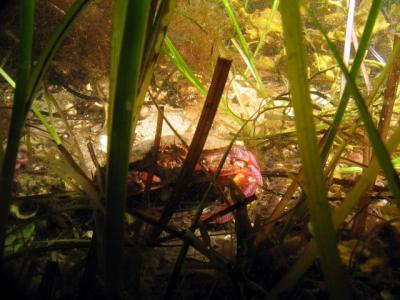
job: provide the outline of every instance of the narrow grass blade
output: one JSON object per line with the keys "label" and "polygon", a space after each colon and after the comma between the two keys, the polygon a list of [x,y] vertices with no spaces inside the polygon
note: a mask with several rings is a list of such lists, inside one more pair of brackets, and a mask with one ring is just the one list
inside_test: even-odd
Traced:
{"label": "narrow grass blade", "polygon": [[9,209],[11,198],[11,190],[14,176],[16,159],[18,150],[19,142],[25,120],[24,105],[29,94],[28,91],[29,77],[31,72],[32,60],[32,46],[34,22],[34,17],[35,1],[30,1],[20,0],[20,19],[21,25],[20,38],[19,61],[17,73],[17,82],[14,97],[14,103],[12,111],[11,122],[9,131],[7,144],[2,165],[2,169],[0,172],[0,270],[2,270],[3,264],[4,244],[5,240],[6,228],[9,213]]}
{"label": "narrow grass blade", "polygon": [[[348,66],[350,58],[351,50],[352,34],[354,29],[354,19],[356,3],[355,0],[349,0],[347,3],[347,21],[346,25],[344,46],[343,53],[343,59],[346,65],[347,66]],[[340,93],[341,95],[343,91],[346,83],[344,76],[342,76],[341,79]]]}
{"label": "narrow grass blade", "polygon": [[[368,168],[365,170],[355,186],[351,191],[346,197],[341,206],[335,211],[334,218],[334,222],[335,228],[338,228],[340,224],[344,221],[347,215],[351,212],[358,202],[361,197],[371,186],[375,182],[374,180],[378,174],[379,170],[379,160],[376,156],[371,162]],[[400,143],[400,127],[395,132],[390,138],[387,143],[387,148],[390,154],[397,149],[396,148]]]}
{"label": "narrow grass blade", "polygon": [[15,82],[1,66],[0,68],[0,74],[9,84],[9,85],[15,89],[16,86]]}
{"label": "narrow grass blade", "polygon": [[[362,62],[372,34],[372,30],[377,16],[379,12],[380,1],[374,1],[371,7],[363,34],[361,38],[359,47],[352,65],[351,73],[355,75],[357,74]],[[346,85],[334,118],[333,125],[321,141],[323,146],[322,148],[321,155],[322,161],[325,162],[333,144],[337,131],[339,127],[348,103],[350,94],[350,91]],[[297,189],[297,184],[293,181],[286,193],[272,213],[272,219],[277,218],[283,211],[286,204]],[[393,52],[391,58],[392,62],[388,62],[388,64],[383,72],[379,77],[375,85],[375,88],[368,98],[370,99],[374,99],[385,77],[388,72],[389,66],[393,64]],[[271,226],[267,225],[258,235],[258,239],[261,239],[263,235],[270,231]],[[303,172],[301,169],[298,176],[303,177]]]}
{"label": "narrow grass blade", "polygon": [[159,55],[161,48],[166,36],[168,26],[176,6],[176,0],[155,0],[152,4],[152,14],[150,15],[149,24],[151,24],[151,28],[149,28],[146,42],[146,46],[144,56],[144,63],[142,68],[141,85],[147,86],[148,77],[152,75],[154,70],[155,64]]}
{"label": "narrow grass blade", "polygon": [[[39,109],[35,106],[37,105],[32,104],[31,109],[32,111],[46,129],[52,138],[54,142],[58,145],[62,143],[60,138],[54,127],[49,124],[46,119],[41,113]],[[15,82],[0,66],[0,75],[9,83],[11,87],[15,88],[16,86]]]}
{"label": "narrow grass blade", "polygon": [[90,0],[76,0],[72,5],[66,14],[61,21],[57,26],[50,37],[44,49],[41,53],[33,69],[32,68],[32,73],[29,79],[28,92],[28,96],[26,100],[25,107],[25,115],[29,112],[32,101],[33,103],[34,96],[43,77],[48,68],[49,65],[56,52],[62,41],[68,32],[75,19],[83,12]]}
{"label": "narrow grass blade", "polygon": [[[306,250],[302,256],[296,263],[287,275],[285,275],[274,289],[272,294],[278,295],[281,292],[293,286],[301,275],[307,270],[314,260],[316,256],[316,249],[314,241],[312,241],[313,247],[307,247]],[[351,73],[354,77],[357,74],[360,67],[370,40],[377,15],[378,15],[381,1],[373,1],[360,43],[359,47],[352,65]],[[346,86],[342,98],[334,119],[334,124],[329,130],[321,155],[323,160],[325,161],[331,148],[338,128],[343,117],[350,95],[350,91],[347,85]],[[379,80],[380,82],[375,90],[378,91],[382,81],[385,76],[380,76]],[[291,184],[292,190],[291,195],[295,190]],[[374,98],[374,96],[370,94],[370,99]],[[384,72],[387,73],[387,67]],[[310,256],[314,256],[311,260]]]}
{"label": "narrow grass blade", "polygon": [[61,145],[62,143],[61,139],[58,134],[54,127],[48,123],[46,118],[44,117],[40,111],[36,106],[37,105],[32,104],[31,109],[32,111],[36,116],[45,128],[50,135],[52,139],[55,143],[57,145]]}
{"label": "narrow grass blade", "polygon": [[207,91],[205,87],[201,83],[193,73],[174,45],[170,38],[167,35],[164,41],[168,55],[171,59],[180,72],[184,75],[203,96],[207,96]]}
{"label": "narrow grass blade", "polygon": [[[333,219],[336,230],[357,204],[362,196],[373,183],[373,179],[378,174],[379,168],[375,159],[365,171],[353,189],[348,195],[339,208],[334,212]],[[303,253],[287,274],[279,282],[272,291],[272,299],[274,299],[281,293],[294,286],[298,280],[306,271],[311,265],[317,256],[316,246],[314,241],[311,241],[306,247]],[[400,51],[400,45],[396,45],[396,46],[392,53],[384,70],[375,83],[374,89],[368,97],[367,103],[371,103],[373,99],[380,89],[384,78],[386,78],[395,63],[395,59]],[[397,129],[387,143],[387,147],[390,153],[392,153],[400,142],[400,129]],[[333,170],[335,163],[332,161],[337,161],[346,144],[346,142],[339,147],[338,152],[332,160],[328,167],[326,168],[325,173],[329,173]],[[349,131],[354,133],[360,122],[356,122]],[[294,191],[289,194],[294,194]]]}
{"label": "narrow grass blade", "polygon": [[380,165],[384,173],[389,185],[391,191],[396,200],[397,206],[400,207],[400,181],[392,163],[388,152],[373,122],[365,102],[355,83],[354,78],[348,71],[344,63],[341,58],[340,54],[333,42],[329,38],[324,30],[315,17],[313,17],[314,23],[318,26],[335,58],[342,72],[346,78],[348,86],[353,96],[368,134],[369,139],[377,157]]}
{"label": "narrow grass blade", "polygon": [[106,192],[106,208],[104,232],[104,250],[107,294],[115,299],[120,298],[123,237],[123,224],[125,209],[128,169],[129,157],[131,146],[131,140],[135,115],[140,104],[137,100],[142,61],[150,7],[150,1],[138,1],[118,0],[113,20],[115,20],[113,41],[112,64],[112,72],[111,79],[116,82],[111,82],[112,92],[111,96],[112,108],[110,122],[105,194]]}
{"label": "narrow grass blade", "polygon": [[14,168],[20,139],[25,120],[34,98],[35,93],[42,78],[50,62],[62,40],[73,21],[90,0],[77,0],[71,7],[61,22],[56,28],[40,56],[33,69],[31,60],[32,50],[32,39],[35,0],[20,0],[21,19],[20,56],[17,74],[17,83],[14,98],[14,103],[9,132],[9,136],[4,156],[0,178],[0,256],[3,257],[4,247],[4,239],[9,210],[9,205],[11,194],[11,188],[14,175]]}
{"label": "narrow grass blade", "polygon": [[168,26],[176,6],[176,0],[161,0],[157,11],[154,18],[154,22],[149,22],[152,26],[152,28],[148,30],[146,45],[143,61],[142,73],[140,79],[139,89],[138,94],[138,99],[143,102],[146,93],[152,76],[155,69],[157,60],[159,56],[167,31]]}
{"label": "narrow grass blade", "polygon": [[[336,231],[345,219],[354,208],[363,194],[369,189],[374,182],[373,180],[377,175],[379,171],[379,165],[377,160],[375,157],[368,168],[363,173],[361,177],[355,186],[347,196],[339,208],[334,212],[333,219]],[[317,251],[315,241],[313,240],[308,243],[303,252],[303,253],[291,269],[280,281],[271,292],[271,299],[277,299],[279,294],[294,286],[298,280],[312,264],[317,257]],[[388,141],[387,146],[390,153],[396,149],[400,143],[400,128],[398,128]]]}
{"label": "narrow grass blade", "polygon": [[308,86],[303,41],[303,28],[300,15],[300,9],[298,1],[283,0],[281,3],[281,9],[284,33],[284,41],[287,53],[288,76],[292,98],[292,103],[295,113],[295,120],[304,174],[304,186],[307,204],[313,229],[314,238],[316,242],[326,285],[331,299],[351,299],[350,292],[348,288],[340,262],[329,204],[327,200],[327,193],[325,185],[321,159],[316,137],[315,125],[313,121],[312,106]]}
{"label": "narrow grass blade", "polygon": [[[191,82],[200,94],[205,96],[207,93],[207,91],[203,84],[201,83],[187,64],[186,62],[174,45],[171,39],[166,35],[165,42],[166,50],[167,54],[180,72],[184,75],[189,82]],[[219,109],[233,119],[237,123],[242,127],[243,120],[232,112],[227,103],[227,99],[223,97],[220,104]],[[250,130],[247,126],[244,130],[250,134]]]}
{"label": "narrow grass blade", "polygon": [[[360,68],[370,41],[372,34],[375,22],[380,10],[381,0],[376,0],[372,2],[372,3],[360,42],[359,47],[353,61],[350,73],[353,77],[357,76],[358,72]],[[326,142],[322,150],[321,155],[323,162],[327,158],[334,141],[337,130],[339,127],[345,112],[350,96],[349,82],[347,82],[339,105],[334,118],[333,125],[328,132]]]}
{"label": "narrow grass blade", "polygon": [[270,28],[275,14],[279,6],[280,0],[274,0],[272,4],[272,6],[271,11],[264,30],[263,31],[260,37],[259,43],[258,44],[254,52],[254,57],[256,57],[263,46],[264,46],[266,37],[268,33]]}
{"label": "narrow grass blade", "polygon": [[246,41],[240,28],[239,23],[231,7],[228,0],[222,0],[222,2],[225,7],[227,13],[235,30],[238,37],[241,50],[245,57],[250,70],[254,77],[257,83],[257,88],[263,98],[268,98],[268,96],[260,75],[256,67],[254,58]]}

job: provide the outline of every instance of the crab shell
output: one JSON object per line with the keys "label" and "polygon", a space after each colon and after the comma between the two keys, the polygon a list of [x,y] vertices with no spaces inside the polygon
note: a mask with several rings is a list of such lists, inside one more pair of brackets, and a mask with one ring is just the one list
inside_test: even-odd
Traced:
{"label": "crab shell", "polygon": [[[233,146],[228,154],[218,177],[218,182],[223,186],[228,185],[230,180],[234,181],[243,193],[245,197],[249,197],[255,194],[263,182],[260,168],[253,153],[241,147]],[[163,150],[158,163],[161,161],[165,169],[172,169],[182,166],[182,158],[185,154],[181,148],[174,147]],[[226,149],[222,148],[221,149],[207,150],[203,151],[201,159],[202,164],[207,167],[211,173],[216,173],[218,166],[224,155]],[[137,192],[144,189],[148,174],[146,171],[140,171],[132,169],[129,174],[128,188],[131,193]],[[159,176],[153,175],[151,189],[158,189],[162,180]],[[195,171],[200,172],[203,168],[197,164]]]}
{"label": "crab shell", "polygon": [[[259,186],[262,186],[263,181],[260,168],[253,153],[240,147],[234,146],[230,151],[222,168],[218,178],[218,181],[223,185],[227,184],[230,178],[236,183],[246,197],[249,197],[255,194]],[[205,153],[203,157],[202,163],[206,165],[211,172],[216,172],[219,163],[223,156],[223,152],[220,151],[219,153],[214,155]]]}
{"label": "crab shell", "polygon": [[[263,185],[263,181],[260,168],[253,153],[240,147],[233,147],[229,153],[217,180],[223,185],[227,184],[232,177],[233,180],[243,193],[245,197],[249,197],[255,194],[259,187]],[[221,205],[216,207],[210,212],[202,214],[201,219],[203,221],[230,206],[227,202]],[[214,219],[211,223],[224,224],[230,221],[234,218],[233,214],[231,212]],[[203,163],[208,163],[211,172],[216,172],[219,162],[223,155],[219,156],[214,156],[214,161],[219,161],[216,167],[210,160],[210,156],[208,157],[209,161],[203,159]]]}

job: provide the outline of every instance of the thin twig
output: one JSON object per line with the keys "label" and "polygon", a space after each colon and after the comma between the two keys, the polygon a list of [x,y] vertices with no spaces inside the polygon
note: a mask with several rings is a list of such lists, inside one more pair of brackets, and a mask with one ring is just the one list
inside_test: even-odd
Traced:
{"label": "thin twig", "polygon": [[147,208],[148,206],[149,208],[150,200],[150,194],[155,167],[157,163],[157,159],[161,141],[162,131],[163,120],[164,110],[164,106],[160,107],[160,111],[158,112],[157,121],[156,132],[154,142],[154,144],[151,151],[150,166],[145,184],[145,188],[143,194],[143,202]]}

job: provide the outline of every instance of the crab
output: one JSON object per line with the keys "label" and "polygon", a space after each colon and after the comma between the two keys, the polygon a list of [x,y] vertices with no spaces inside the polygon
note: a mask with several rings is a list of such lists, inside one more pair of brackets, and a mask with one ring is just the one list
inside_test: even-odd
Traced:
{"label": "crab", "polygon": [[[231,178],[243,193],[245,197],[249,197],[255,194],[263,183],[263,181],[260,168],[253,153],[241,147],[234,146],[231,149],[227,157],[218,177],[219,183],[226,186]],[[202,164],[208,167],[208,168],[211,173],[215,173],[222,158],[224,153],[223,148],[222,150],[218,149],[218,151],[214,150],[205,150],[202,160]]]}
{"label": "crab", "polygon": [[[263,181],[260,168],[253,153],[243,148],[234,146],[230,151],[222,168],[218,177],[218,182],[223,186],[228,185],[230,179],[232,179],[242,192],[245,197],[248,198],[256,194],[263,183]],[[212,155],[205,154],[203,157],[202,163],[208,166],[210,172],[216,172],[220,161],[224,153],[225,152],[216,152]],[[200,220],[204,221],[216,214],[228,208],[231,204],[225,202],[209,212],[203,213]],[[228,213],[214,219],[211,223],[223,224],[233,220],[233,213]]]}
{"label": "crab", "polygon": [[21,151],[19,152],[18,152],[15,165],[15,170],[19,170],[27,166],[28,165],[30,160],[29,157],[28,153],[25,151]]}
{"label": "crab", "polygon": [[[145,171],[131,170],[130,170],[128,174],[128,196],[136,194],[144,190],[147,181],[149,176],[149,173]],[[159,189],[160,187],[161,182],[161,178],[155,175],[153,175],[151,181],[151,185],[150,189],[153,190]]]}
{"label": "crab", "polygon": [[[227,186],[232,179],[246,198],[250,197],[256,194],[263,182],[260,168],[253,153],[241,147],[233,146],[229,152],[218,176],[217,181],[221,187]],[[186,151],[178,146],[171,146],[161,150],[157,163],[159,170],[171,170],[181,167]],[[131,191],[127,194],[135,194],[144,189],[148,175],[147,171],[150,167],[147,160],[145,159],[132,165],[129,174],[128,189]],[[200,163],[196,166],[195,171],[197,174],[203,171],[204,167],[212,174],[216,172],[225,152],[225,147],[219,149],[207,150],[203,151]],[[159,189],[163,182],[162,178],[171,176],[161,176],[153,175],[151,182],[151,190]],[[201,219],[206,219],[217,212],[229,207],[231,203],[224,203],[210,213],[204,213]],[[215,219],[213,223],[225,223],[231,220],[234,216],[230,213]],[[165,174],[170,174],[170,171]],[[136,167],[142,170],[136,169]]]}

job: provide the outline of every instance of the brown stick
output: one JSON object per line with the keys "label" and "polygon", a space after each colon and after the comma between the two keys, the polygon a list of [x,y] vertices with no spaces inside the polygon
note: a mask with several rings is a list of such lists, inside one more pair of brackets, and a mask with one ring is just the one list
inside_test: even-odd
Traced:
{"label": "brown stick", "polygon": [[161,141],[162,129],[163,122],[164,106],[160,107],[160,111],[158,112],[155,138],[152,150],[151,151],[151,155],[150,168],[148,174],[148,176],[145,183],[145,188],[143,194],[143,202],[147,208],[148,206],[149,208],[150,200],[150,193],[154,172],[155,166],[157,162],[157,159]]}
{"label": "brown stick", "polygon": [[[388,136],[391,118],[392,118],[394,103],[395,105],[396,93],[397,88],[400,78],[400,57],[397,57],[388,76],[385,90],[383,96],[383,102],[382,109],[380,115],[378,127],[378,131],[383,141],[386,141]],[[366,193],[361,199],[358,205],[359,214],[358,212],[354,218],[353,229],[352,227],[353,236],[360,237],[364,233],[365,227],[367,221],[369,201],[370,201],[369,193]],[[394,49],[400,42],[400,38],[396,36],[394,38]],[[375,179],[370,182],[374,182],[376,178]]]}
{"label": "brown stick", "polygon": [[[399,83],[400,71],[400,57],[397,57],[392,68],[391,72],[389,73],[385,91],[383,97],[384,99],[382,109],[378,126],[378,131],[384,141],[387,139],[389,127],[393,111],[393,109],[396,97],[396,93],[397,87]],[[394,47],[400,43],[400,39],[397,35],[394,38]]]}
{"label": "brown stick", "polygon": [[[180,201],[180,199],[184,190],[189,177],[191,176],[199,159],[217,110],[225,85],[232,61],[227,59],[219,58],[217,62],[211,84],[202,112],[192,141],[189,148],[188,153],[182,167],[175,189],[170,198],[159,220],[160,224],[165,225],[168,223]],[[162,230],[160,227],[155,227],[150,235],[150,241],[155,240],[160,234]]]}

